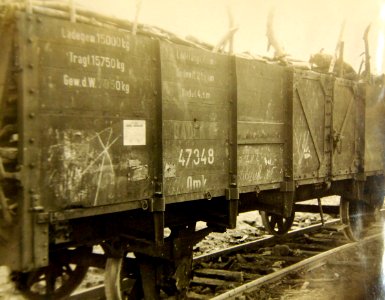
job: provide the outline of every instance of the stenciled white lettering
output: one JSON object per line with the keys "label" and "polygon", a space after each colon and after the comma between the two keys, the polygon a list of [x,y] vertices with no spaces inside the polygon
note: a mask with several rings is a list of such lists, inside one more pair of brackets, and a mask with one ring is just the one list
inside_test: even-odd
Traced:
{"label": "stenciled white lettering", "polygon": [[206,151],[206,148],[201,149],[195,148],[196,149],[191,148],[188,148],[184,149],[180,149],[180,151],[178,161],[183,167],[187,167],[190,165],[204,165],[208,164],[211,165],[215,162],[214,149],[209,147]]}
{"label": "stenciled white lettering", "polygon": [[126,51],[130,51],[130,45],[129,38],[123,36],[113,35],[101,33],[87,33],[74,29],[61,28],[61,37],[68,40],[82,42],[80,43],[98,44],[112,47],[125,49]]}
{"label": "stenciled white lettering", "polygon": [[198,65],[201,64],[209,65],[213,65],[216,63],[215,62],[214,58],[206,56],[200,55],[196,55],[191,52],[177,50],[176,53],[176,59],[183,62],[188,62],[193,63]]}
{"label": "stenciled white lettering", "polygon": [[78,64],[86,68],[89,66],[94,66],[120,70],[123,73],[125,70],[125,63],[116,58],[104,56],[90,54],[86,55],[78,55],[71,51],[69,51],[66,53],[70,63],[74,64]]}
{"label": "stenciled white lettering", "polygon": [[205,99],[209,99],[211,98],[211,94],[209,92],[200,90],[201,89],[186,89],[182,87],[181,92],[181,96],[183,97],[192,98]]}
{"label": "stenciled white lettering", "polygon": [[108,79],[102,79],[88,76],[80,77],[74,77],[64,73],[63,78],[63,82],[64,86],[71,87],[77,87],[94,89],[97,88],[101,89],[112,90],[125,93],[125,94],[129,94],[130,89],[129,84],[122,80]]}
{"label": "stenciled white lettering", "polygon": [[207,180],[204,175],[201,175],[200,178],[193,178],[192,176],[188,176],[187,179],[187,188],[190,190],[198,190],[205,187],[206,185]]}
{"label": "stenciled white lettering", "polygon": [[193,71],[181,70],[177,70],[177,77],[185,79],[190,79],[200,81],[209,82],[214,82],[215,78],[214,75],[205,73],[206,72],[200,71]]}

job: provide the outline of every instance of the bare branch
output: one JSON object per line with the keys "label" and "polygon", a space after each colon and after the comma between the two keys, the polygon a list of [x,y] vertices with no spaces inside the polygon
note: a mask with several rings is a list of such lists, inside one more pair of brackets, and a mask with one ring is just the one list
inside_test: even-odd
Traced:
{"label": "bare branch", "polygon": [[335,65],[337,58],[341,45],[341,44],[343,37],[346,21],[344,20],[341,25],[340,33],[338,38],[334,55],[330,63],[328,72],[331,73],[333,73]]}
{"label": "bare branch", "polygon": [[230,28],[227,32],[220,40],[214,48],[213,51],[215,53],[217,52],[224,47],[227,43],[228,42],[232,39],[234,35],[237,31],[240,28],[236,27],[232,27],[234,28]]}
{"label": "bare branch", "polygon": [[135,17],[134,20],[133,24],[132,35],[136,35],[137,31],[138,20],[140,11],[141,10],[142,0],[137,0],[136,7]]}
{"label": "bare branch", "polygon": [[371,26],[371,24],[369,24],[365,30],[363,37],[363,38],[365,45],[365,78],[369,83],[370,79],[371,69],[370,61],[369,44],[368,37]]}
{"label": "bare branch", "polygon": [[275,57],[278,58],[284,58],[286,55],[283,49],[276,38],[274,31],[273,25],[274,15],[274,11],[275,10],[271,9],[268,16],[267,23],[267,31],[266,33],[268,41],[268,45],[267,49],[268,51],[271,45],[274,48],[275,52]]}

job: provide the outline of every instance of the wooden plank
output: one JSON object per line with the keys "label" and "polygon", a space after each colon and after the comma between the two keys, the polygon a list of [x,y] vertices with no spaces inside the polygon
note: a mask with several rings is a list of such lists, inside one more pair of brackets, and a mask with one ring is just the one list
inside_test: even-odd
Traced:
{"label": "wooden plank", "polygon": [[[179,82],[183,85],[188,85],[212,87],[221,88],[225,87],[229,82],[228,76],[222,72],[223,68],[228,68],[227,63],[228,65],[227,59],[221,56],[215,55],[210,55],[211,59],[218,60],[217,65],[219,66],[213,69],[209,63],[209,65],[195,64],[196,65],[187,64],[176,55],[169,60],[163,55],[162,66],[165,70],[161,80],[169,82]],[[204,56],[207,54],[202,51],[193,51],[200,56]],[[172,52],[173,47],[168,47],[168,50],[164,49],[164,51],[168,51]]]}
{"label": "wooden plank", "polygon": [[325,133],[327,131],[325,127],[331,117],[326,112],[326,96],[323,84],[323,78],[321,74],[309,77],[307,75],[311,72],[296,71],[294,74],[293,107],[293,114],[294,118],[293,127],[293,148],[294,176],[296,179],[307,178],[312,178],[326,176],[329,157],[326,151],[329,138]]}
{"label": "wooden plank", "polygon": [[179,46],[175,44],[171,44],[167,42],[161,42],[162,54],[162,61],[178,62],[178,65],[182,65],[191,67],[198,66],[202,69],[209,70],[215,70],[219,71],[218,68],[228,68],[229,64],[229,56],[225,55],[216,54],[209,51],[202,50],[197,48],[183,46]]}
{"label": "wooden plank", "polygon": [[228,186],[228,162],[229,152],[227,148],[228,143],[229,115],[228,111],[230,94],[229,85],[229,57],[183,46],[166,44],[162,42],[160,46],[162,90],[163,151],[163,162],[164,194],[174,201],[173,196],[179,195],[177,201],[196,199],[210,198],[211,193],[222,195]]}
{"label": "wooden plank", "polygon": [[364,158],[365,166],[365,172],[377,171],[381,171],[385,170],[384,161],[379,153],[384,153],[385,143],[384,145],[385,137],[385,121],[384,119],[385,111],[383,102],[379,101],[382,90],[381,86],[372,86],[366,86],[367,92],[366,91],[365,110],[365,160]]}
{"label": "wooden plank", "polygon": [[[29,177],[36,178],[33,189],[37,191],[44,190],[39,197],[44,208],[52,211],[66,209],[73,207],[93,207],[101,205],[122,203],[135,200],[147,199],[153,195],[153,179],[155,134],[156,98],[159,91],[157,68],[160,63],[155,54],[157,42],[148,38],[132,36],[118,29],[108,29],[39,16],[31,16],[24,26],[27,28],[21,47],[28,46],[27,58],[22,67],[29,72],[22,72],[26,91],[22,107],[29,113],[33,113],[33,119],[27,115],[23,116],[24,121],[34,125],[22,130],[26,160],[36,162],[34,168],[25,168],[29,173],[39,171],[41,175]],[[27,141],[34,140],[33,144]]]}
{"label": "wooden plank", "polygon": [[218,140],[225,139],[228,134],[222,126],[220,122],[207,121],[201,120],[164,120],[163,123],[164,134],[163,136],[165,140]]}
{"label": "wooden plank", "polygon": [[111,29],[103,27],[90,25],[88,24],[76,23],[60,19],[42,16],[39,16],[39,19],[34,19],[34,31],[36,35],[40,36],[41,40],[50,41],[54,43],[60,43],[64,45],[79,45],[92,48],[105,47],[116,50],[118,52],[125,53],[130,52],[139,54],[146,50],[142,45],[136,45],[132,43],[134,37],[128,32],[124,30],[112,28]]}
{"label": "wooden plank", "polygon": [[[149,150],[152,144],[150,137],[144,137],[145,145],[125,145],[123,124],[127,120],[107,118],[97,118],[90,116],[81,117],[49,115],[50,116],[40,116],[41,124],[45,124],[45,133],[42,137],[41,162],[41,168],[45,175],[40,181],[45,191],[43,199],[46,206],[52,209],[75,206],[93,206],[117,203],[125,201],[142,199],[150,197],[152,193],[151,181],[152,173],[152,163]],[[147,124],[150,129],[152,124]]]}
{"label": "wooden plank", "polygon": [[173,101],[168,101],[167,99],[163,99],[163,121],[169,121],[167,120],[178,121],[193,121],[195,120],[199,122],[219,122],[226,127],[228,126],[228,112],[225,103],[226,97],[222,98],[223,103],[218,103],[216,104],[203,101],[199,101],[184,99],[179,101],[176,95]]}
{"label": "wooden plank", "polygon": [[275,65],[269,65],[255,60],[237,59],[236,62],[237,82],[238,104],[238,121],[246,121],[272,123],[283,123],[285,119],[284,115],[285,111],[286,84],[287,84],[285,68]]}
{"label": "wooden plank", "polygon": [[224,270],[204,268],[200,269],[194,270],[194,274],[204,277],[215,278],[229,280],[238,282],[242,282],[243,280],[243,272]]}
{"label": "wooden plank", "polygon": [[210,278],[206,278],[194,276],[191,282],[191,284],[195,284],[212,287],[225,286],[232,285],[230,284],[235,284],[235,282],[232,282],[224,280]]}
{"label": "wooden plank", "polygon": [[[182,176],[171,178],[165,178],[164,183],[164,193],[168,196],[175,195],[179,197],[181,202],[184,199],[190,199],[188,200],[197,199],[194,197],[199,197],[198,199],[202,199],[206,198],[206,193],[209,192],[213,196],[224,196],[224,190],[227,185],[228,175],[225,173],[221,174],[213,173],[209,174],[205,173],[203,174],[194,174]],[[193,198],[189,197],[185,198],[184,194],[188,194],[193,193],[195,194]],[[220,191],[219,194],[215,191]]]}
{"label": "wooden plank", "polygon": [[162,94],[164,101],[181,105],[183,103],[190,103],[194,105],[192,106],[203,104],[207,106],[211,106],[215,108],[226,100],[229,100],[228,90],[224,87],[219,88],[204,84],[195,84],[189,83],[183,84],[173,81],[162,81]]}
{"label": "wooden plank", "polygon": [[139,56],[131,52],[123,53],[113,48],[107,47],[101,47],[93,48],[87,47],[77,44],[63,44],[59,42],[46,41],[39,39],[39,44],[41,45],[42,51],[38,62],[40,66],[55,68],[83,70],[81,71],[89,70],[92,72],[99,70],[106,71],[115,75],[123,75],[133,68],[140,72],[140,66],[142,66],[142,71],[141,76],[145,76],[145,70],[153,65],[152,57],[155,50],[153,45],[154,41],[139,37],[131,40],[132,43],[146,45],[146,50],[143,55]]}
{"label": "wooden plank", "polygon": [[85,73],[78,73],[75,71],[65,72],[58,70],[48,69],[41,69],[42,75],[39,79],[39,87],[41,98],[40,107],[45,110],[52,110],[71,109],[79,111],[93,111],[96,113],[101,114],[107,111],[117,114],[123,114],[128,112],[139,113],[149,115],[153,109],[154,103],[153,89],[151,81],[140,81],[137,86],[133,87],[131,79],[117,79],[109,75],[102,78],[97,78],[95,74]]}
{"label": "wooden plank", "polygon": [[245,186],[259,184],[279,182],[283,181],[283,145],[277,144],[266,144],[262,145],[238,145],[238,167],[239,173],[238,177],[240,186]]}
{"label": "wooden plank", "polygon": [[207,300],[211,298],[208,296],[198,294],[194,292],[189,291],[188,293],[187,291],[187,295],[188,299],[193,300]]}
{"label": "wooden plank", "polygon": [[352,83],[345,80],[336,80],[334,88],[334,96],[333,129],[339,136],[339,140],[337,140],[333,154],[333,160],[332,175],[353,174],[358,171],[358,167],[362,162],[359,157],[359,153],[363,153],[364,149],[360,149],[361,146],[357,137],[365,133],[360,129],[363,125],[362,120],[364,120],[364,111],[359,109],[362,105],[362,101],[358,96],[355,91]]}
{"label": "wooden plank", "polygon": [[277,65],[270,65],[260,61],[237,58],[236,61],[238,104],[238,131],[237,135],[238,141],[238,177],[240,186],[258,185],[262,184],[280,182],[283,180],[283,155],[285,140],[285,115],[287,75],[285,69]]}
{"label": "wooden plank", "polygon": [[253,144],[251,143],[260,144],[279,143],[284,144],[284,122],[266,121],[238,121],[238,144]]}
{"label": "wooden plank", "polygon": [[157,92],[157,74],[158,60],[156,54],[157,41],[144,37],[134,37],[123,31],[115,29],[111,29],[43,17],[31,19],[29,33],[30,39],[34,41],[31,55],[36,56],[36,63],[31,67],[38,68],[38,84],[41,109],[64,109],[89,110],[100,112],[118,113],[132,111],[147,113],[154,104]]}

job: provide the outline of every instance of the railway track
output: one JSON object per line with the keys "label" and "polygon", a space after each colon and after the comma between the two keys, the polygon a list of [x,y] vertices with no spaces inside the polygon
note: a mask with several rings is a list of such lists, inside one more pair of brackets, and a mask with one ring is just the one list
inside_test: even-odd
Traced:
{"label": "railway track", "polygon": [[[358,245],[362,245],[380,239],[382,227],[379,223],[371,228],[367,234],[368,237],[359,242],[351,243],[346,239],[342,232],[343,228],[338,220],[328,222],[323,226],[319,224],[292,231],[283,237],[270,236],[254,241],[235,246],[209,254],[194,258],[193,266],[194,276],[189,288],[188,299],[200,300],[207,299],[247,299],[256,299],[252,295],[262,287],[281,280],[291,274],[306,270],[312,270],[324,265],[333,257]],[[83,299],[104,299],[104,285],[98,286],[76,292],[68,299],[74,300]],[[164,300],[169,298],[164,294]]]}
{"label": "railway track", "polygon": [[[293,295],[303,293],[303,287],[310,288],[306,286],[312,282],[317,282],[322,284],[328,282],[336,282],[338,278],[324,278],[324,269],[321,272],[320,278],[308,281],[301,277],[307,277],[299,274],[306,274],[322,268],[327,265],[334,265],[341,274],[343,267],[350,267],[356,264],[358,265],[362,263],[354,259],[352,254],[346,254],[358,247],[362,248],[364,245],[378,241],[382,239],[382,233],[376,233],[366,238],[359,242],[353,243],[348,243],[339,245],[328,250],[317,253],[312,256],[309,252],[304,255],[302,260],[291,264],[291,261],[284,257],[277,258],[277,257],[272,258],[273,265],[278,262],[284,262],[287,266],[263,276],[247,282],[237,287],[224,291],[219,294],[205,298],[193,295],[190,299],[210,299],[214,300],[235,299],[280,299],[285,293],[285,288],[278,288],[279,285],[284,285],[288,282],[289,288],[286,289],[291,291]],[[339,260],[337,257],[343,257],[344,255],[352,258],[344,266],[344,261]],[[298,292],[293,292],[293,283],[297,283],[300,287]],[[270,293],[278,297],[268,296]],[[326,295],[321,299],[329,299]],[[337,273],[331,275],[335,277]]]}

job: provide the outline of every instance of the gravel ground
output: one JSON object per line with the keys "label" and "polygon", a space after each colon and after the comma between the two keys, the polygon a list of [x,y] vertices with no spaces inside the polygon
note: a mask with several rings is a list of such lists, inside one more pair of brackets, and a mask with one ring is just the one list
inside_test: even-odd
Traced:
{"label": "gravel ground", "polygon": [[[267,234],[263,227],[260,215],[257,211],[250,211],[252,212],[243,213],[238,216],[236,229],[230,229],[223,233],[212,233],[194,247],[194,254],[197,255],[206,254],[234,245],[259,239]],[[311,213],[296,213],[295,219],[292,226],[292,229],[303,228],[320,222],[320,215]],[[322,204],[327,205],[339,205],[339,197],[326,197],[322,199]],[[317,204],[317,200],[310,200],[308,201],[300,202],[303,204]],[[333,218],[325,213],[324,220],[327,221]],[[199,221],[197,228],[205,226],[205,223]]]}
{"label": "gravel ground", "polygon": [[13,282],[11,282],[9,277],[10,271],[8,267],[2,266],[0,268],[0,299],[3,300],[24,300],[25,298],[16,290]]}
{"label": "gravel ground", "polygon": [[326,300],[378,300],[385,299],[385,267],[384,269],[385,260],[383,248],[383,241],[372,242],[369,246],[361,247],[357,247],[345,253],[335,256],[330,262],[330,264],[326,264],[319,268],[314,269],[310,271],[297,273],[285,278],[274,284],[270,284],[251,294],[244,296],[245,300],[257,299],[282,300],[313,300],[317,299]]}

